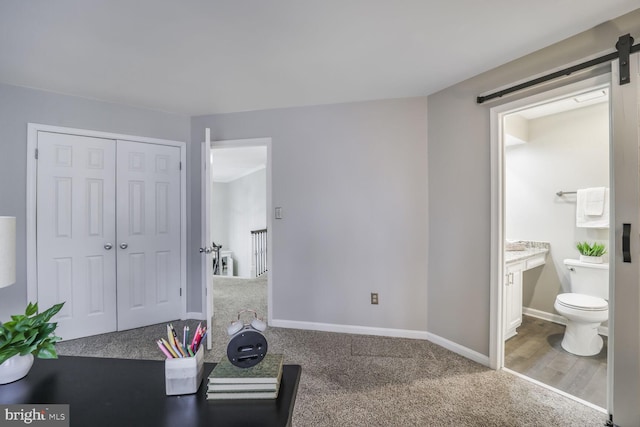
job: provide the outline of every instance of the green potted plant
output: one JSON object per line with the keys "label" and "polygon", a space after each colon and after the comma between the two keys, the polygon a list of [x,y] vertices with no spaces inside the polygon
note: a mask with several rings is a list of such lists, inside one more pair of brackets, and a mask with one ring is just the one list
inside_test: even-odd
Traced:
{"label": "green potted plant", "polygon": [[0,385],[15,381],[24,377],[32,366],[34,357],[48,359],[57,358],[55,343],[62,339],[54,334],[57,324],[48,322],[52,317],[59,312],[64,303],[57,304],[45,311],[38,313],[38,304],[29,303],[24,314],[11,316],[11,320],[0,324]]}
{"label": "green potted plant", "polygon": [[580,253],[580,261],[594,263],[603,263],[603,255],[607,252],[604,244],[599,243],[595,242],[592,245],[587,242],[579,242],[575,245]]}

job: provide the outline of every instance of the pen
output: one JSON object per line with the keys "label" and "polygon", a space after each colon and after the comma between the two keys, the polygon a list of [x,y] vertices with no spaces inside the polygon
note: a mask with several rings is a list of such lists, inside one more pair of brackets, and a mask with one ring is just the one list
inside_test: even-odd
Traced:
{"label": "pen", "polygon": [[191,344],[192,350],[195,345],[198,334],[200,333],[201,323],[199,323],[194,334],[194,336]]}
{"label": "pen", "polygon": [[194,353],[196,353],[201,340],[203,335],[205,331],[205,328],[201,327],[200,327],[197,332],[197,334],[195,338],[195,342],[192,349]]}
{"label": "pen", "polygon": [[183,341],[182,341],[185,346],[187,345],[188,335],[188,326],[185,325],[183,329]]}
{"label": "pen", "polygon": [[194,353],[197,352],[198,348],[199,347],[202,340],[206,334],[206,326],[205,328],[201,329],[197,340],[195,345],[193,349]]}
{"label": "pen", "polygon": [[205,327],[204,333],[203,333],[201,338],[198,344],[198,348],[200,346],[202,341],[206,336],[208,332],[208,331]]}
{"label": "pen", "polygon": [[169,324],[171,333],[173,337],[173,342],[177,347],[178,345],[178,339],[177,334],[172,324]]}

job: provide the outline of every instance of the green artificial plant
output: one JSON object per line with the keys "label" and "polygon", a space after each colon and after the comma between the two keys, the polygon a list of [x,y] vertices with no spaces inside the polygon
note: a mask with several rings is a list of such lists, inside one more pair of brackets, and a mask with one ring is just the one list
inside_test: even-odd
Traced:
{"label": "green artificial plant", "polygon": [[25,311],[25,315],[12,315],[10,321],[4,323],[0,323],[0,364],[4,363],[8,359],[16,355],[26,355],[30,353],[36,357],[46,359],[57,358],[57,353],[55,349],[55,343],[62,339],[54,334],[57,324],[48,322],[56,313],[58,313],[64,304],[64,302],[55,305],[44,312],[38,313],[38,304],[29,303]]}
{"label": "green artificial plant", "polygon": [[605,245],[595,242],[591,245],[587,242],[578,242],[576,246],[581,255],[587,256],[598,257],[604,255],[606,252]]}

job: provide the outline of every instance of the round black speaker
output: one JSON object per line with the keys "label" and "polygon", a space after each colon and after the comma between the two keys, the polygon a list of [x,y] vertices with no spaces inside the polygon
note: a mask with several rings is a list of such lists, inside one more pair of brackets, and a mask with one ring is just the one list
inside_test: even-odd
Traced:
{"label": "round black speaker", "polygon": [[249,326],[242,329],[231,337],[230,341],[227,347],[227,354],[228,358],[232,364],[241,368],[248,368],[256,365],[262,361],[267,353],[268,346],[267,341],[264,335],[253,328]]}

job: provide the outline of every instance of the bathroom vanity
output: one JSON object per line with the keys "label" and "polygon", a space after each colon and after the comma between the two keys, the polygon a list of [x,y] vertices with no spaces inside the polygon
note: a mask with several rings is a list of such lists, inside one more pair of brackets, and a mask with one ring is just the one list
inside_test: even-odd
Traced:
{"label": "bathroom vanity", "polygon": [[[504,339],[506,340],[517,334],[516,330],[522,323],[523,272],[545,264],[546,260],[546,256],[549,251],[549,243],[541,242],[517,242],[517,244],[506,245],[504,253],[505,263],[505,275],[503,291],[503,311]],[[511,248],[517,250],[509,250]]]}

